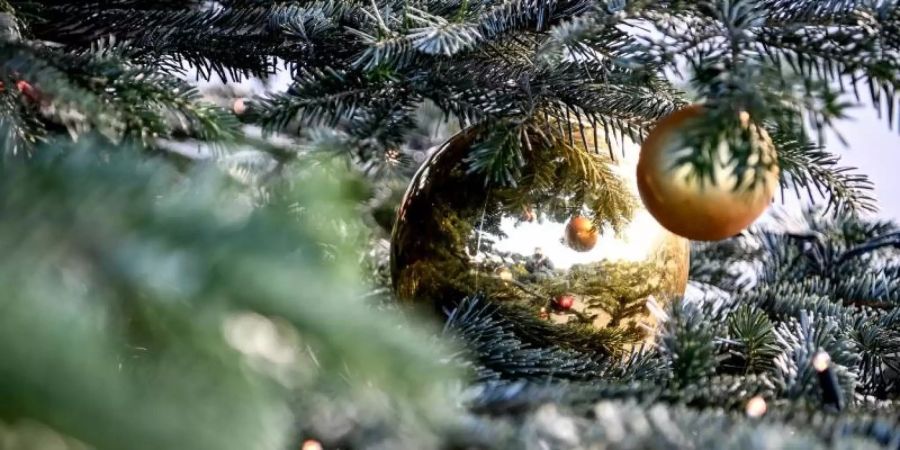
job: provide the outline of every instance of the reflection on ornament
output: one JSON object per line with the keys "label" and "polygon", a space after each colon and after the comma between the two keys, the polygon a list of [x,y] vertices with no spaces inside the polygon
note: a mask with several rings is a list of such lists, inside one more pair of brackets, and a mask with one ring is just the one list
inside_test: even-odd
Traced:
{"label": "reflection on ornament", "polygon": [[539,311],[539,317],[544,320],[548,320],[550,319],[550,315],[549,311],[547,307],[541,307]]}
{"label": "reflection on ornament", "polygon": [[565,235],[566,243],[570,248],[580,252],[586,252],[592,250],[597,242],[599,234],[591,220],[581,216],[575,216],[567,223]]}
{"label": "reflection on ornament", "polygon": [[530,207],[526,206],[523,211],[522,220],[526,222],[533,222],[536,218],[534,212]]}
{"label": "reflection on ornament", "polygon": [[759,179],[755,179],[756,170],[745,171],[741,179],[735,174],[736,162],[732,161],[729,145],[723,142],[717,149],[712,166],[712,181],[691,175],[689,165],[678,166],[678,161],[693,149],[685,146],[685,131],[707,113],[702,105],[692,105],[668,116],[659,121],[642,145],[637,174],[640,195],[647,208],[660,223],[674,233],[695,240],[718,240],[733,236],[747,227],[763,213],[772,200],[778,181],[778,168],[774,145],[764,129],[752,123],[746,112],[739,117],[752,153],[750,164],[759,164],[762,168]]}
{"label": "reflection on ornament", "polygon": [[31,101],[36,102],[40,100],[40,94],[38,90],[34,88],[31,84],[24,80],[19,80],[16,84],[18,90],[22,93],[24,97]]}
{"label": "reflection on ornament", "polygon": [[[514,302],[564,327],[617,328],[623,341],[638,342],[656,325],[645,304],[650,298],[664,304],[670,297],[685,293],[689,253],[688,241],[663,229],[639,203],[635,177],[638,148],[632,143],[614,153],[629,156],[610,160],[608,148],[595,149],[603,139],[551,142],[545,146],[533,145],[526,154],[520,178],[515,186],[486,186],[484,175],[471,172],[465,160],[478,134],[469,130],[450,139],[425,163],[413,179],[400,208],[393,232],[391,253],[392,277],[397,297],[407,303],[432,306],[437,312],[476,292],[484,292],[494,301]],[[555,299],[569,295],[568,307],[560,308]],[[509,270],[511,280],[496,276]],[[531,211],[533,218],[522,214],[523,209]],[[584,161],[597,166],[585,168]]]}
{"label": "reflection on ornament", "polygon": [[564,294],[557,297],[555,301],[555,306],[559,309],[564,311],[571,309],[575,302],[575,297],[570,294]]}

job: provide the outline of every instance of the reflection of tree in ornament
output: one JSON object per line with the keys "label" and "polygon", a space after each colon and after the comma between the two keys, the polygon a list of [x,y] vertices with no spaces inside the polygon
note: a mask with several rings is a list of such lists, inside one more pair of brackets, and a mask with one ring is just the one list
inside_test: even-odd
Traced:
{"label": "reflection of tree in ornament", "polygon": [[663,285],[665,273],[659,262],[654,261],[642,263],[636,262],[602,260],[598,263],[575,266],[562,276],[545,278],[526,284],[527,290],[537,299],[557,299],[569,295],[581,305],[578,309],[564,308],[571,316],[569,320],[596,325],[602,327],[619,327],[624,319],[646,315],[646,302],[650,296],[663,294],[672,288]]}
{"label": "reflection of tree in ornament", "polygon": [[594,142],[589,136],[586,141],[579,137],[573,140],[561,139],[549,141],[546,146],[534,147],[526,155],[527,161],[515,186],[496,186],[490,192],[506,212],[527,210],[531,212],[524,215],[528,222],[543,218],[558,222],[564,222],[570,219],[574,212],[587,211],[594,224],[599,228],[609,227],[619,231],[632,217],[638,199],[629,190],[618,174],[612,170],[613,162],[605,153],[593,152]]}
{"label": "reflection of tree in ornament", "polygon": [[[669,270],[658,261],[672,261],[672,267],[687,267],[687,242],[663,230],[639,205],[632,170],[607,156],[608,151],[599,152],[584,139],[571,141],[548,134],[535,138],[522,156],[524,160],[513,186],[486,180],[483,174],[472,171],[467,162],[475,142],[493,131],[469,131],[454,137],[423,166],[412,182],[399,211],[392,239],[392,274],[398,298],[404,301],[431,305],[439,312],[470,294],[485,293],[493,301],[510,303],[544,316],[575,333],[595,333],[598,347],[609,349],[610,338],[617,344],[638,342],[645,337],[637,322],[646,318],[645,302],[650,295],[660,297],[683,292],[686,279],[650,272]],[[681,244],[656,249],[673,238]],[[654,277],[668,281],[647,285]],[[647,266],[646,272],[625,270]]]}
{"label": "reflection of tree in ornament", "polygon": [[[617,260],[602,260],[595,263],[575,265],[567,270],[556,270],[537,248],[535,254],[526,256],[518,254],[504,255],[505,260],[513,262],[515,270],[510,270],[511,280],[503,285],[494,285],[490,290],[499,298],[512,298],[523,299],[540,309],[549,306],[557,313],[569,317],[565,321],[574,326],[585,325],[602,328],[624,328],[639,340],[646,332],[639,327],[639,319],[645,318],[648,313],[646,303],[652,296],[661,299],[678,291],[678,285],[683,283],[682,277],[686,277],[686,260],[667,256],[683,254],[666,244],[645,262],[633,262]],[[679,239],[672,241],[683,244]]]}
{"label": "reflection of tree in ornament", "polygon": [[573,281],[578,287],[578,292],[582,293],[585,310],[595,315],[595,319],[606,321],[605,327],[618,327],[623,319],[643,315],[646,311],[646,302],[650,296],[658,293],[661,286],[661,269],[654,263],[609,262],[604,261],[596,265],[583,267],[578,271],[573,271]]}
{"label": "reflection of tree in ornament", "polygon": [[[407,280],[412,283],[404,285],[398,295],[417,293],[421,295],[453,295],[464,296],[473,284],[475,275],[472,271],[472,255],[475,249],[469,246],[469,237],[473,231],[472,222],[465,218],[468,214],[466,210],[451,208],[452,202],[442,204],[435,204],[433,213],[419,222],[420,226],[407,231],[406,238],[417,246],[408,255],[415,258],[416,254],[428,255],[428,258],[419,258],[407,268]],[[428,282],[436,279],[443,280],[441,285]]]}

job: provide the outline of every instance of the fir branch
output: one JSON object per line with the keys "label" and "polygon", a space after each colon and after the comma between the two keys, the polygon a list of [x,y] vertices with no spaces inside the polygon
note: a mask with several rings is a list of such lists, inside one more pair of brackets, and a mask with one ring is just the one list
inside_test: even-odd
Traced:
{"label": "fir branch", "polygon": [[8,84],[13,85],[19,80],[29,83],[35,93],[29,102],[43,120],[65,127],[69,134],[75,137],[94,130],[116,143],[124,139],[134,139],[146,146],[154,145],[156,138],[189,136],[213,142],[233,141],[237,135],[237,123],[233,116],[218,108],[201,104],[196,90],[185,83],[145,67],[133,66],[117,55],[116,48],[103,46],[81,53],[63,53],[39,46],[7,43],[0,48],[6,55],[1,69]]}
{"label": "fir branch", "polygon": [[687,386],[705,379],[714,373],[720,357],[716,355],[716,343],[713,337],[716,335],[714,331],[715,321],[703,316],[698,309],[689,304],[683,306],[676,302],[672,309],[674,317],[664,325],[668,328],[661,338],[661,348],[662,356],[669,362],[672,381],[676,386]]}
{"label": "fir branch", "polygon": [[828,201],[826,210],[831,209],[838,213],[846,211],[859,212],[871,212],[876,210],[875,199],[867,192],[873,190],[873,185],[865,175],[854,173],[854,168],[839,166],[839,158],[823,150],[818,146],[781,128],[771,135],[778,149],[779,167],[786,176],[781,177],[782,188],[791,187],[799,195],[801,190],[806,190],[811,201],[816,199],[817,194]]}
{"label": "fir branch", "polygon": [[450,314],[444,327],[444,333],[462,340],[477,363],[476,372],[478,380],[513,379],[545,379],[549,378],[570,379],[583,379],[597,376],[604,368],[596,359],[567,350],[553,347],[539,348],[532,347],[518,339],[514,333],[510,331],[510,325],[496,306],[486,303],[483,299],[473,298],[464,302]]}
{"label": "fir branch", "polygon": [[729,319],[729,336],[738,344],[734,351],[741,361],[738,368],[748,373],[758,372],[771,369],[773,360],[778,353],[778,349],[775,345],[775,338],[773,325],[763,311],[748,305],[744,305],[732,314]]}

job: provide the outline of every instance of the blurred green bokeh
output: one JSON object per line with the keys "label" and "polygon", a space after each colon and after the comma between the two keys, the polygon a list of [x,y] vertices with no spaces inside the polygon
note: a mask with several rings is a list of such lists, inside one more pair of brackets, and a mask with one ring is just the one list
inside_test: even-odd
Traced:
{"label": "blurred green bokeh", "polygon": [[[252,204],[246,193],[210,165],[184,173],[135,153],[83,139],[79,144],[51,144],[37,152],[40,157],[27,161],[5,161],[0,169],[0,394],[0,448],[27,448],[49,439],[65,448],[63,438],[32,438],[53,431],[97,449],[277,449],[291,447],[298,430],[309,429],[315,411],[306,410],[315,399],[350,399],[362,410],[371,393],[357,392],[363,388],[389,392],[392,399],[423,405],[434,415],[441,396],[441,382],[450,372],[433,361],[434,345],[400,317],[372,310],[362,303],[358,267],[348,234],[358,227],[347,193],[349,176],[335,165],[305,165],[301,173],[289,174],[271,189],[265,205]],[[414,420],[439,420],[424,414]]]}

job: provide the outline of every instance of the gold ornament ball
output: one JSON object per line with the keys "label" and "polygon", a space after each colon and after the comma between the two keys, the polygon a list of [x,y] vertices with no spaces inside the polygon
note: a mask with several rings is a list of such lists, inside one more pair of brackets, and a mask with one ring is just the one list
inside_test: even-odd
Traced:
{"label": "gold ornament ball", "polygon": [[637,179],[641,199],[656,220],[673,233],[694,240],[712,241],[734,236],[755,221],[766,209],[772,200],[778,181],[779,170],[774,146],[771,139],[764,129],[752,123],[747,113],[741,114],[740,121],[750,139],[750,147],[754,152],[751,163],[762,163],[763,176],[751,184],[754,170],[745,171],[743,179],[739,180],[729,154],[730,150],[727,145],[719,145],[712,169],[713,182],[703,182],[697,177],[688,177],[689,165],[676,167],[678,158],[684,155],[685,147],[685,129],[704,117],[706,110],[702,105],[695,104],[678,111],[660,120],[643,143],[637,168]]}
{"label": "gold ornament ball", "polygon": [[[440,313],[466,296],[485,292],[490,301],[514,303],[562,327],[626,330],[635,345],[651,335],[656,325],[651,303],[662,304],[685,291],[688,276],[689,242],[665,230],[640,204],[635,176],[639,146],[628,141],[629,148],[608,149],[599,143],[607,141],[590,127],[584,134],[594,137],[586,141],[577,135],[573,144],[566,140],[543,141],[533,137],[530,147],[523,147],[525,161],[515,186],[486,183],[484,174],[471,172],[467,158],[480,135],[474,130],[463,131],[441,146],[414,176],[398,211],[391,242],[391,273],[396,296],[403,302]],[[568,308],[555,308],[555,301],[562,295],[571,296]],[[586,161],[596,164],[595,171],[586,171]],[[587,179],[600,172],[603,176]]]}
{"label": "gold ornament ball", "polygon": [[591,220],[582,216],[574,216],[568,223],[566,227],[566,240],[569,247],[577,251],[584,252],[592,250],[596,245],[598,238],[598,232]]}

